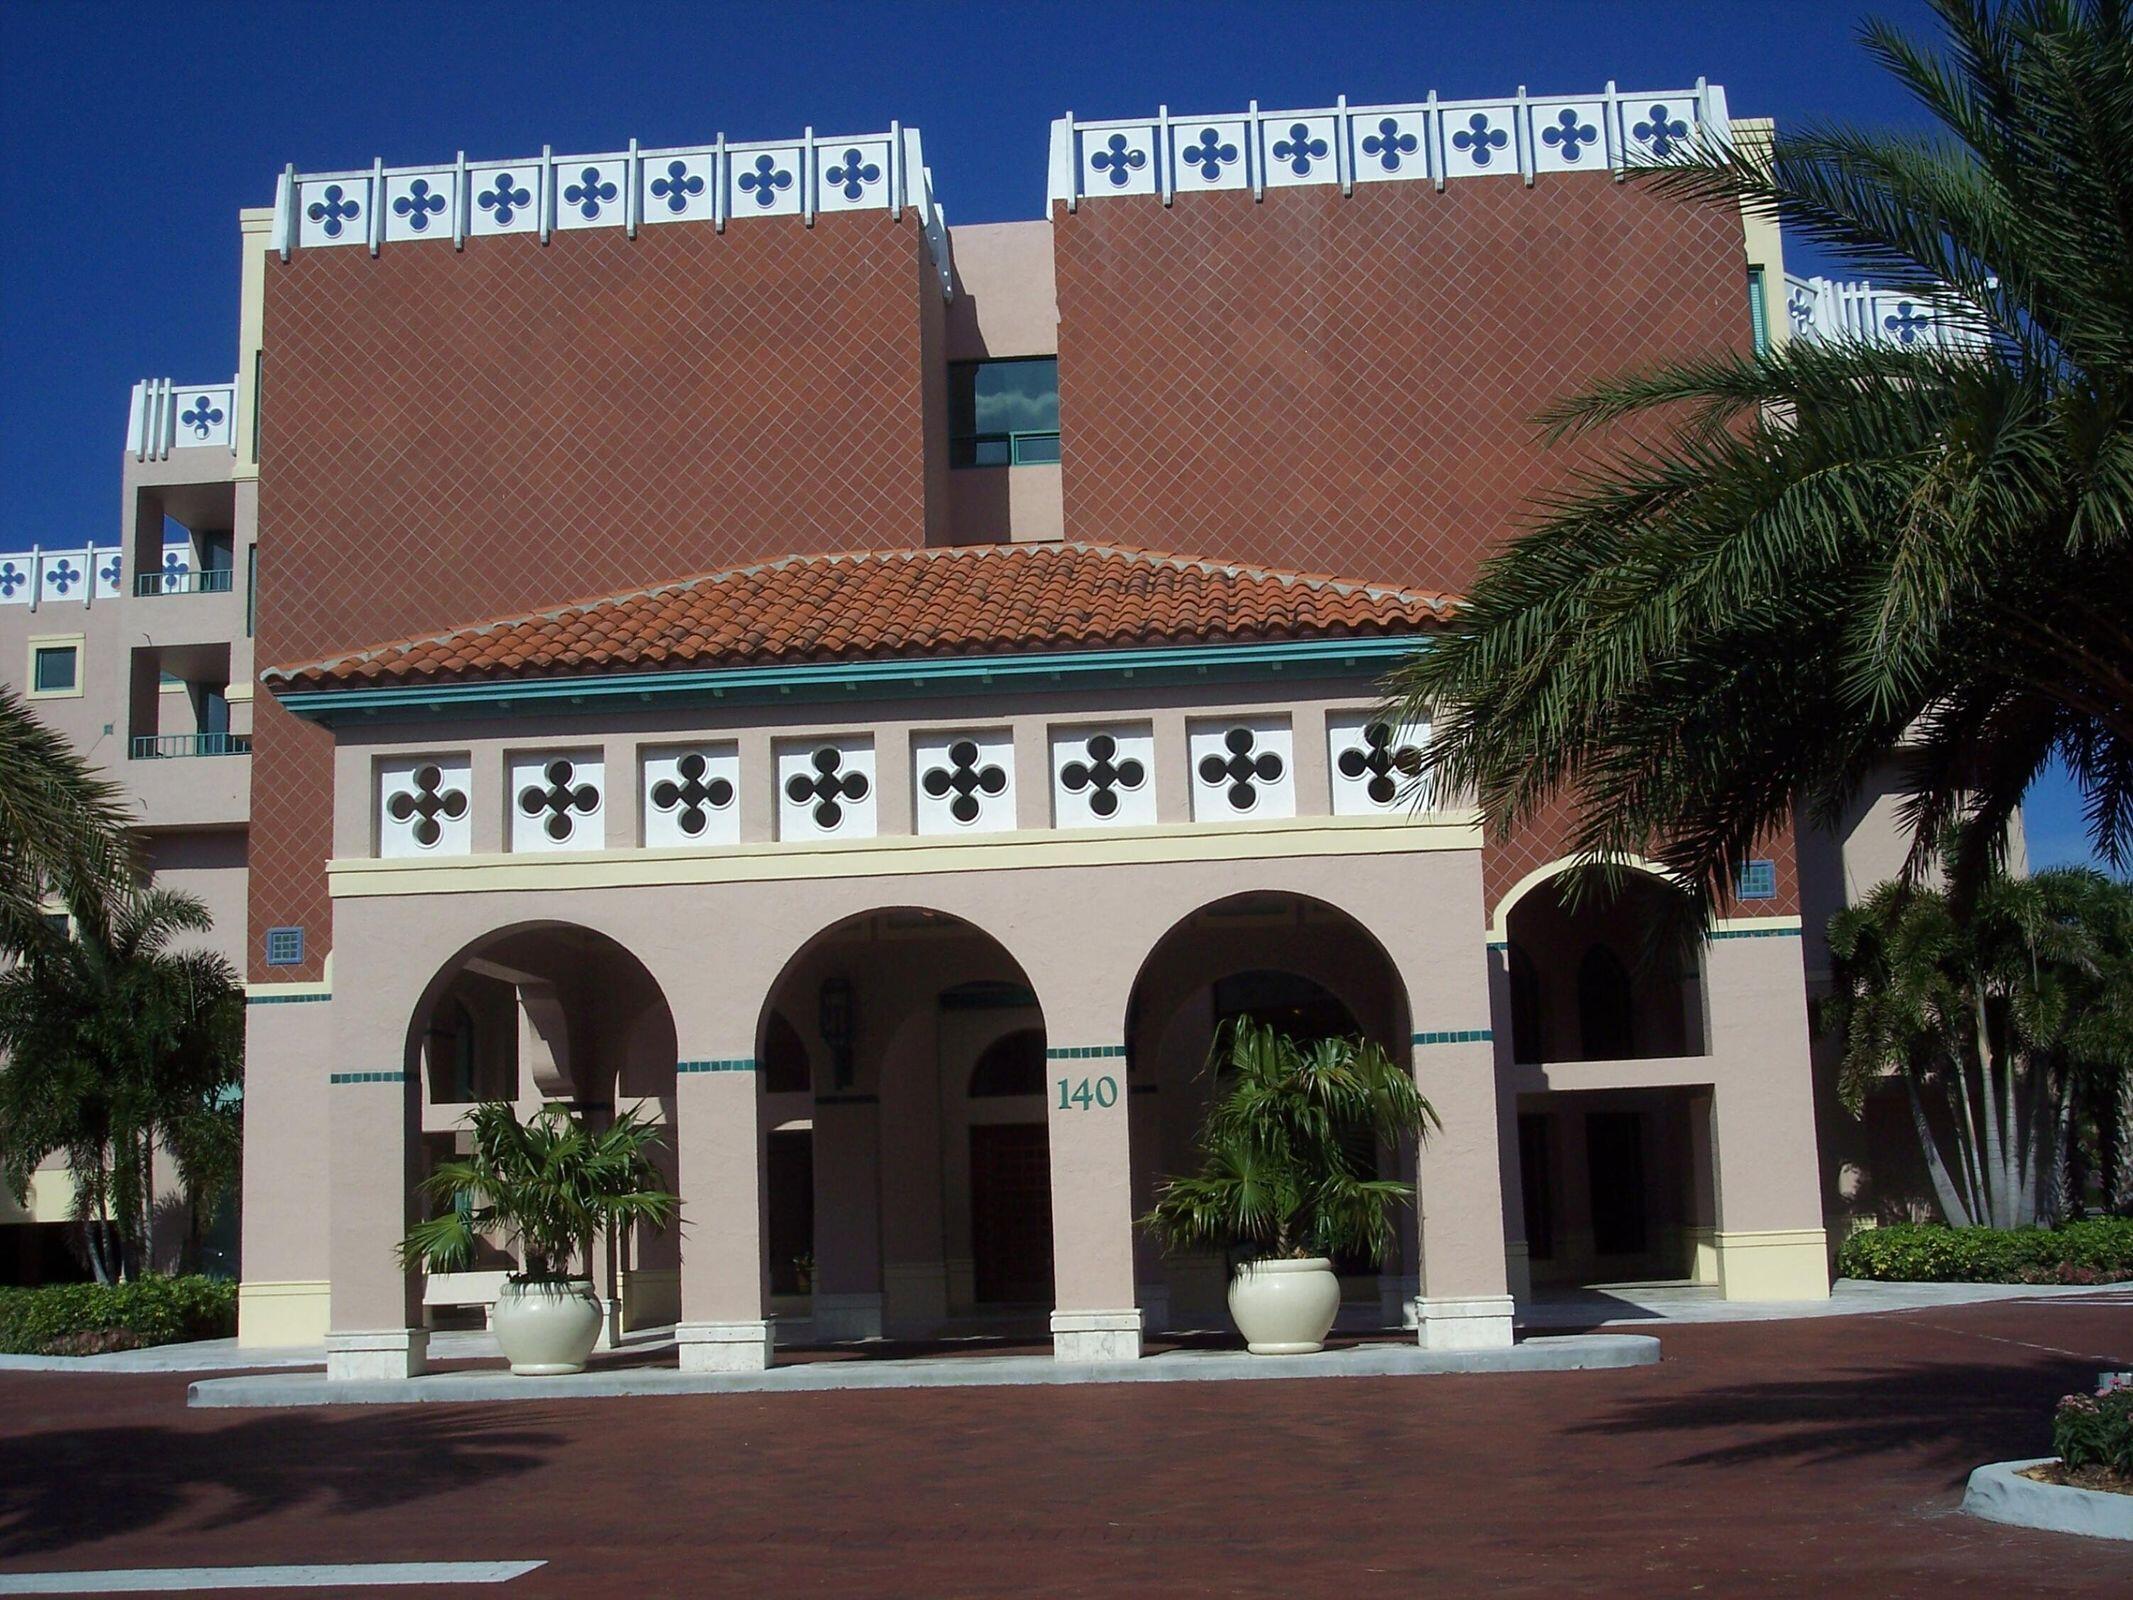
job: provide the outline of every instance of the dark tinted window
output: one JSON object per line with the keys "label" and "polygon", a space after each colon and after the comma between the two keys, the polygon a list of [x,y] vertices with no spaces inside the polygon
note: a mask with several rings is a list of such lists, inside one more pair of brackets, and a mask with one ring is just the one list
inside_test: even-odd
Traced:
{"label": "dark tinted window", "polygon": [[949,368],[951,461],[955,466],[999,466],[1047,463],[1059,461],[1059,416],[1057,358],[1043,357],[954,364]]}

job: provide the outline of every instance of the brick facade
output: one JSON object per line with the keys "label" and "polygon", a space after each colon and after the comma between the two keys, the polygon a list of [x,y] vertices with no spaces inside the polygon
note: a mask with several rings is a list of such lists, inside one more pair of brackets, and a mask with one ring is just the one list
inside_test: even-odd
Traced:
{"label": "brick facade", "polygon": [[[853,212],[730,227],[645,227],[634,241],[617,230],[469,239],[461,252],[445,246],[308,250],[267,266],[257,648],[263,664],[304,660],[352,645],[788,552],[923,543],[944,516],[927,436],[942,427],[926,373],[939,365],[938,288],[915,217]],[[260,696],[255,732],[250,939],[253,979],[317,979],[329,944],[330,740]],[[306,967],[263,968],[263,930],[284,923],[307,927]]]}

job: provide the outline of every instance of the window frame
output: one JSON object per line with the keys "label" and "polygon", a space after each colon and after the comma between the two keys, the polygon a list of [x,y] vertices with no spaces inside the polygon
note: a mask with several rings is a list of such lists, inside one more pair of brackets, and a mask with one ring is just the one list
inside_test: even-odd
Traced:
{"label": "window frame", "polygon": [[[948,466],[953,470],[991,470],[1027,466],[1059,466],[1063,450],[1061,429],[976,430],[974,408],[969,432],[957,432],[955,375],[959,371],[1048,361],[1053,369],[1052,394],[1056,410],[1058,399],[1058,355],[1050,352],[1015,356],[988,357],[950,362]],[[975,459],[980,448],[1005,444],[1008,458],[1001,462]],[[1049,445],[1049,453],[1039,453],[1040,447]]]}
{"label": "window frame", "polygon": [[[81,698],[85,695],[86,660],[85,635],[81,633],[30,635],[27,640],[25,698],[41,700]],[[39,685],[39,657],[46,652],[69,651],[73,660],[72,684],[63,688],[44,688]]]}

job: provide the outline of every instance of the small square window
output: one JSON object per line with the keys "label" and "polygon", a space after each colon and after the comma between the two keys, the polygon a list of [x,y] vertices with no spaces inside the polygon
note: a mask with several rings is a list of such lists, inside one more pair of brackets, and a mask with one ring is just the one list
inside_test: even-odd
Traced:
{"label": "small square window", "polygon": [[40,694],[72,694],[79,690],[79,645],[42,645],[34,647],[32,682],[34,692]]}
{"label": "small square window", "polygon": [[1770,900],[1776,897],[1775,865],[1772,860],[1762,859],[1742,863],[1738,870],[1736,880],[1736,898],[1740,900]]}
{"label": "small square window", "polygon": [[266,965],[279,967],[300,966],[304,963],[305,940],[304,930],[300,925],[269,928],[265,937]]}

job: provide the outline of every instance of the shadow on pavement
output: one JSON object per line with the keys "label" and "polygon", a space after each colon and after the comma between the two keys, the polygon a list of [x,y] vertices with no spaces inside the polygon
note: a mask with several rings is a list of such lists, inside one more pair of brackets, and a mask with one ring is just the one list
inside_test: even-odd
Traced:
{"label": "shadow on pavement", "polygon": [[357,1416],[285,1411],[265,1412],[212,1432],[182,1431],[149,1423],[46,1431],[0,1438],[0,1557],[60,1551],[87,1540],[149,1530],[182,1513],[200,1530],[229,1529],[260,1516],[303,1508],[317,1514],[359,1511],[416,1501],[435,1492],[536,1467],[561,1436],[498,1424],[493,1416],[459,1416],[395,1408]]}
{"label": "shadow on pavement", "polygon": [[1885,1455],[1949,1472],[1958,1483],[1980,1463],[2050,1453],[2050,1417],[2058,1396],[2089,1387],[2095,1374],[2091,1363],[2047,1359],[2021,1366],[1926,1362],[1862,1369],[1788,1381],[1780,1376],[1746,1385],[1639,1399],[1569,1431],[1580,1434],[1665,1433],[1712,1435],[1710,1442],[1666,1464],[1677,1468],[1789,1460],[1825,1465]]}

